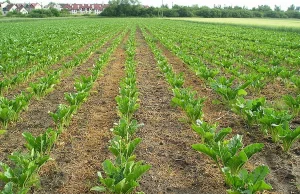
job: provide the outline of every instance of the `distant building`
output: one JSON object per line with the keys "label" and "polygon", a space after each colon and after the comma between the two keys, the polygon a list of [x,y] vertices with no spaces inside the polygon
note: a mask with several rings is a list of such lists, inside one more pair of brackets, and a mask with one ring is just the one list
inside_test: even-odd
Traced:
{"label": "distant building", "polygon": [[0,2],[0,7],[3,15],[5,15],[9,12],[16,11],[22,14],[27,14],[31,11],[35,9],[42,9],[41,5],[38,3],[33,3],[25,4],[27,3],[21,4],[9,4],[5,2],[1,3]]}
{"label": "distant building", "polygon": [[105,4],[61,4],[61,6],[62,8],[67,10],[72,14],[99,14],[109,5]]}
{"label": "distant building", "polygon": [[30,3],[25,6],[28,11],[29,12],[36,9],[42,9],[42,6],[38,3]]}
{"label": "distant building", "polygon": [[51,5],[47,5],[42,8],[47,9],[53,8],[59,10],[57,11],[61,11],[63,9],[61,4],[55,4]]}
{"label": "distant building", "polygon": [[6,2],[0,2],[0,14],[4,15],[3,9],[6,7],[7,7],[8,3]]}
{"label": "distant building", "polygon": [[5,16],[8,12],[12,12],[17,9],[17,6],[13,4],[8,4],[7,6],[3,8],[3,13]]}
{"label": "distant building", "polygon": [[24,5],[15,5],[17,6],[16,11],[22,14],[28,14],[28,12],[25,8]]}

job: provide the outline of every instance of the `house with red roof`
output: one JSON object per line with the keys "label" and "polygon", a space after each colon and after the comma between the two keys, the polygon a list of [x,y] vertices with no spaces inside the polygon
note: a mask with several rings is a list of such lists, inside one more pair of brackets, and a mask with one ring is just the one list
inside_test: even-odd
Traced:
{"label": "house with red roof", "polygon": [[17,6],[14,4],[8,4],[7,6],[3,8],[3,13],[5,16],[8,12],[12,12],[17,9]]}
{"label": "house with red roof", "polygon": [[22,14],[28,14],[28,12],[25,8],[23,4],[16,4],[17,8],[16,7],[16,11]]}
{"label": "house with red roof", "polygon": [[100,14],[104,9],[104,8],[108,6],[109,5],[103,4],[63,4],[61,5],[63,9],[67,9],[72,14]]}

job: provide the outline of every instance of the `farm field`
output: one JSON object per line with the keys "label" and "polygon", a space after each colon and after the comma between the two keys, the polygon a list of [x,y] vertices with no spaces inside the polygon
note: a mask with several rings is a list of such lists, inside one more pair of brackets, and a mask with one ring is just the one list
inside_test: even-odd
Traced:
{"label": "farm field", "polygon": [[157,19],[86,19],[16,21],[0,23],[0,96],[0,192],[5,193],[34,193],[38,194],[65,193],[137,193],[142,191],[147,194],[168,193],[181,194],[254,193],[281,194],[300,193],[300,38],[299,33],[232,25]]}
{"label": "farm field", "polygon": [[300,29],[300,21],[297,19],[270,19],[250,18],[173,18],[171,19],[177,20],[192,21],[196,22],[213,23],[217,23],[242,25],[246,25],[262,27],[266,28],[269,27],[269,28],[290,29],[295,30]]}

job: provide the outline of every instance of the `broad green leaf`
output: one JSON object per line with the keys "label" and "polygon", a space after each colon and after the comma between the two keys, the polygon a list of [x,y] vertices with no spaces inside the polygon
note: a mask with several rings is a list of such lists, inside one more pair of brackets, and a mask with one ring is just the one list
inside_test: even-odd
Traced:
{"label": "broad green leaf", "polygon": [[207,155],[213,159],[213,160],[217,162],[217,156],[214,150],[210,148],[203,144],[195,144],[191,146],[193,147],[192,148]]}
{"label": "broad green leaf", "polygon": [[243,89],[239,89],[238,91],[238,95],[241,96],[246,96],[247,94],[247,92]]}
{"label": "broad green leaf", "polygon": [[249,160],[255,153],[256,153],[261,151],[264,146],[264,144],[260,143],[253,143],[255,144],[251,144],[245,147],[243,150],[247,156]]}

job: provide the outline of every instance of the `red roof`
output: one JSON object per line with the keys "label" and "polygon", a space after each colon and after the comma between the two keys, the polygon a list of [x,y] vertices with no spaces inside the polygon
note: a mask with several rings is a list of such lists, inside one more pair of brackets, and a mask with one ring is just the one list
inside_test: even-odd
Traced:
{"label": "red roof", "polygon": [[72,4],[72,8],[70,9],[75,10],[79,10],[81,5],[79,4]]}
{"label": "red roof", "polygon": [[87,4],[83,4],[85,5],[80,6],[80,8],[93,8]]}
{"label": "red roof", "polygon": [[35,7],[40,4],[36,3],[31,3],[30,6]]}
{"label": "red roof", "polygon": [[70,10],[74,10],[89,9],[103,11],[103,9],[109,6],[108,4],[64,4],[63,3],[62,8]]}
{"label": "red roof", "polygon": [[72,6],[68,4],[62,5],[62,8],[65,9],[71,10],[72,8]]}
{"label": "red roof", "polygon": [[10,11],[10,9],[15,5],[13,4],[9,4],[8,6],[7,4],[6,10],[9,11]]}

